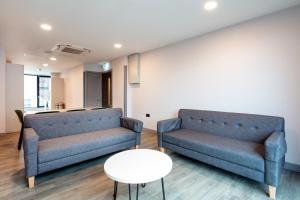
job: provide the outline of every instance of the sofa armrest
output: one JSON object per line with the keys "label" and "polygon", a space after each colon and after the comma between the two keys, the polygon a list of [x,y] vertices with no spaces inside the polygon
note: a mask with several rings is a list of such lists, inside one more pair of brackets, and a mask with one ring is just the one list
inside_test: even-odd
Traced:
{"label": "sofa armrest", "polygon": [[277,162],[284,157],[286,152],[287,152],[287,146],[284,132],[273,132],[266,140],[264,143],[265,149],[265,159],[271,161]]}
{"label": "sofa armrest", "polygon": [[131,130],[135,132],[136,134],[136,145],[140,145],[140,143],[141,133],[143,129],[143,122],[139,120],[134,119],[125,117],[121,117],[120,120],[121,127],[123,127]]}
{"label": "sofa armrest", "polygon": [[28,154],[32,154],[37,153],[38,149],[38,145],[39,137],[34,130],[35,129],[29,128],[24,128],[24,135],[23,140],[24,138],[24,144],[23,149],[24,147],[24,153]]}
{"label": "sofa armrest", "polygon": [[37,159],[38,149],[39,137],[34,130],[35,129],[29,128],[24,128],[23,143],[24,154],[25,168],[26,177],[30,177],[38,175],[37,174]]}
{"label": "sofa armrest", "polygon": [[157,125],[158,141],[158,146],[161,147],[162,147],[162,141],[163,133],[169,132],[175,130],[180,129],[181,125],[181,119],[179,118],[174,118],[166,120],[158,121]]}
{"label": "sofa armrest", "polygon": [[120,118],[121,122],[121,126],[125,128],[129,129],[137,133],[141,133],[143,128],[143,122],[139,120],[134,119],[125,117],[122,117]]}
{"label": "sofa armrest", "polygon": [[157,132],[159,133],[163,133],[172,131],[180,128],[181,126],[181,119],[179,118],[174,118],[172,119],[165,120],[159,121],[158,120],[157,127]]}

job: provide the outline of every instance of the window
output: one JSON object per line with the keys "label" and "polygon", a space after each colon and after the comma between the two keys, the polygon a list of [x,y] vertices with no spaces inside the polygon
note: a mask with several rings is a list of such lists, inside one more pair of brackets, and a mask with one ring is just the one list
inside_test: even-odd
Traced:
{"label": "window", "polygon": [[47,107],[49,106],[50,96],[51,81],[50,76],[27,75],[26,75],[24,75],[24,107],[27,108]]}
{"label": "window", "polygon": [[27,75],[25,75],[24,78],[24,107],[27,108],[33,108],[38,107],[37,104],[37,76]]}
{"label": "window", "polygon": [[38,79],[38,86],[39,84],[38,91],[38,107],[47,107],[49,106],[50,96],[50,77],[39,76]]}

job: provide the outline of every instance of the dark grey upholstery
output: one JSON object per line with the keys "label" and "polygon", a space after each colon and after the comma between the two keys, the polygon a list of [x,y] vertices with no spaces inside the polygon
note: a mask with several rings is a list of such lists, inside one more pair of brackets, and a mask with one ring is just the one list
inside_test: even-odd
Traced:
{"label": "dark grey upholstery", "polygon": [[24,120],[24,124],[25,128],[33,128],[38,134],[41,140],[59,137],[77,134],[94,131],[107,129],[120,127],[120,118],[122,117],[122,113],[121,109],[106,109],[102,110],[85,111],[75,112],[70,112],[52,113],[41,115],[27,115]]}
{"label": "dark grey upholstery", "polygon": [[223,159],[230,162],[244,166],[263,172],[264,170],[264,161],[263,157],[264,151],[264,146],[260,144],[256,143],[242,141],[215,135],[204,133],[198,133],[198,132],[186,129],[180,129],[180,130],[169,132],[164,134],[164,141],[172,144],[176,144],[180,146],[185,146],[194,151],[204,154],[212,156],[216,158]]}
{"label": "dark grey upholstery", "polygon": [[68,136],[49,139],[40,141],[38,146],[39,150],[38,155],[38,163],[43,163],[71,156],[101,148],[137,139],[136,138],[136,134],[132,131],[128,129],[120,127],[121,128],[116,128],[86,133]]}
{"label": "dark grey upholstery", "polygon": [[[181,125],[181,118],[173,118],[175,119],[163,120],[158,122],[157,127],[157,131],[159,134],[168,132],[173,131],[179,129],[180,129]],[[162,141],[161,140],[162,138],[160,134],[160,137],[157,138],[159,139],[158,143],[161,144]]]}
{"label": "dark grey upholstery", "polygon": [[284,131],[284,119],[279,117],[245,114],[182,109],[179,112],[178,118],[160,121],[157,126],[158,138],[158,145],[195,159],[238,174],[269,185],[278,186],[280,182],[280,177],[284,166],[285,158],[285,154],[287,150]]}
{"label": "dark grey upholstery", "polygon": [[164,143],[164,147],[181,154],[186,156],[197,160],[211,165],[234,173],[240,175],[257,181],[262,182],[264,181],[264,173],[250,168],[246,167],[221,159],[212,157],[212,156],[200,153],[196,151],[189,150],[188,148],[180,147],[180,146],[168,143]]}
{"label": "dark grey upholstery", "polygon": [[144,124],[138,120],[127,118],[122,118],[122,109],[102,109],[104,110],[82,111],[78,112],[52,113],[41,115],[29,115],[25,116],[24,142],[24,153],[26,177],[32,177],[44,172],[62,167],[96,157],[110,153],[126,149],[140,144],[140,135]]}
{"label": "dark grey upholstery", "polygon": [[[139,123],[139,121],[135,119],[131,119],[127,117],[122,117],[120,123],[121,121],[121,126],[131,130],[138,133],[141,133],[143,128],[143,123]],[[137,143],[140,143],[140,134],[137,134],[137,139],[136,137]]]}
{"label": "dark grey upholstery", "polygon": [[284,157],[286,152],[287,152],[287,147],[285,139],[285,135],[284,132],[273,132],[267,139],[264,143],[265,147],[265,156],[267,160],[278,162],[280,159]]}
{"label": "dark grey upholstery", "polygon": [[207,111],[187,110],[183,109],[179,111],[179,116],[182,120],[182,124],[181,128],[185,128],[189,129],[208,133],[236,139],[254,142],[261,143],[263,144],[265,140],[269,137],[272,132],[279,132],[284,131],[284,119],[279,117],[275,117],[259,115],[255,115],[235,113],[217,112],[211,111]]}
{"label": "dark grey upholstery", "polygon": [[90,159],[98,157],[104,155],[114,152],[119,151],[130,148],[136,144],[135,141],[131,140],[131,141],[113,145],[102,148],[96,149],[91,151],[85,152],[75,155],[59,159],[49,162],[39,164],[38,167],[38,172],[39,174],[52,170],[70,165],[76,163],[84,161]]}
{"label": "dark grey upholstery", "polygon": [[36,133],[32,128],[25,128],[24,130],[23,141],[24,159],[25,167],[25,171],[26,177],[28,177],[35,176],[37,173],[37,155],[38,149],[39,137]]}

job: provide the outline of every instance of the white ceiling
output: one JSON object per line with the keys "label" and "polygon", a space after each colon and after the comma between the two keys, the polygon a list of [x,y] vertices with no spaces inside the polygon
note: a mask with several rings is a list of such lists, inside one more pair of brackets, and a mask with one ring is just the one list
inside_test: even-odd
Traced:
{"label": "white ceiling", "polygon": [[[0,46],[5,48],[8,56],[16,63],[25,64],[27,70],[39,67],[43,68],[44,72],[52,71],[56,72],[65,70],[81,63],[90,63],[107,60],[137,52],[142,52],[163,46],[212,31],[280,10],[300,4],[300,0],[218,0],[219,6],[215,11],[209,12],[203,9],[204,0],[75,0],[0,0]],[[57,56],[57,61],[50,61],[49,56],[44,53],[58,43],[72,44],[92,49],[93,53],[88,56]],[[53,31],[45,32],[39,28],[41,23],[47,23],[53,26]],[[122,49],[113,49],[114,42],[124,44]],[[49,67],[41,67],[43,63],[48,63]]]}

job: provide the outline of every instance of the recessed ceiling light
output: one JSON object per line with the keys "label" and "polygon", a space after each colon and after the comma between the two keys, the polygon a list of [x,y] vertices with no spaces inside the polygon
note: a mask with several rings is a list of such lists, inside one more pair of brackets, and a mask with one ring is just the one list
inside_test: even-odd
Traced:
{"label": "recessed ceiling light", "polygon": [[118,49],[122,48],[122,44],[116,43],[115,42],[114,47]]}
{"label": "recessed ceiling light", "polygon": [[41,23],[40,28],[46,31],[48,31],[52,30],[52,29],[51,25],[47,24],[42,24]]}
{"label": "recessed ceiling light", "polygon": [[218,5],[219,4],[215,1],[207,1],[204,6],[205,10],[211,11],[212,10],[216,9]]}
{"label": "recessed ceiling light", "polygon": [[45,67],[47,67],[49,65],[46,63],[42,65]]}
{"label": "recessed ceiling light", "polygon": [[50,57],[50,60],[54,61],[58,60],[54,57]]}

